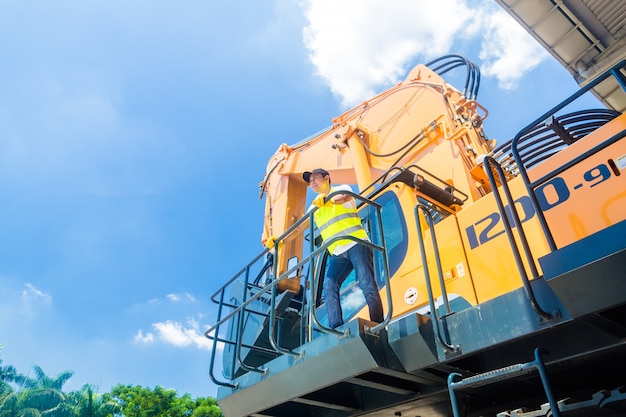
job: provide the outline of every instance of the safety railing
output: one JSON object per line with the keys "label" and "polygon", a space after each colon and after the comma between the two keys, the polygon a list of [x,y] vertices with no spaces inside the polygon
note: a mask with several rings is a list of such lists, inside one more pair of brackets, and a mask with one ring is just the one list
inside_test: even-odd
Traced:
{"label": "safety railing", "polygon": [[[537,216],[550,250],[553,251],[557,249],[536,192],[538,188],[563,172],[626,136],[626,131],[622,131],[564,164],[558,167],[534,181],[530,181],[527,169],[535,164],[534,159],[527,160],[520,150],[524,138],[527,133],[537,128],[539,124],[546,120],[568,105],[595,86],[610,76],[614,76],[622,88],[626,90],[626,79],[622,71],[626,65],[626,60],[622,62],[541,116],[519,132],[511,142],[510,148],[511,154],[515,161],[517,169],[527,189],[530,201]],[[552,315],[541,308],[534,294],[530,281],[539,277],[539,273],[523,228],[501,164],[490,155],[484,158],[484,168],[492,189],[493,193],[516,264],[521,277],[525,293],[532,307],[538,315],[547,320],[551,319]],[[522,261],[519,246],[521,245],[530,271],[530,279]],[[499,183],[507,201],[507,207],[503,203],[499,189]],[[513,227],[517,230],[519,238],[519,245],[513,235]],[[494,171],[498,174],[499,182],[494,179]]]}
{"label": "safety railing", "polygon": [[[484,160],[484,168],[493,191],[493,195],[503,222],[505,232],[519,272],[521,277],[525,293],[533,309],[538,315],[547,320],[552,318],[551,314],[543,310],[537,301],[521,257],[518,244],[514,237],[511,222],[511,218],[516,229],[528,264],[532,275],[532,279],[539,278],[539,273],[532,255],[527,237],[526,236],[509,187],[502,168],[495,159],[487,156]],[[497,172],[501,184],[501,188],[507,200],[507,206],[510,210],[506,210],[493,173],[493,169]]]}
{"label": "safety railing", "polygon": [[[308,271],[305,277],[305,287],[309,293],[302,299],[301,344],[312,340],[313,331],[347,336],[347,331],[342,331],[325,326],[317,316],[317,289],[323,274],[321,261],[329,246],[338,240],[351,240],[371,248],[375,252],[382,254],[384,285],[389,289],[390,277],[382,218],[382,206],[376,202],[349,191],[338,191],[328,195],[327,200],[338,194],[351,195],[360,205],[374,208],[374,219],[377,223],[377,236],[370,236],[371,241],[366,241],[350,236],[344,236],[328,239],[320,247],[315,248],[315,227],[313,219],[316,207],[300,219],[276,239],[274,249],[262,252],[211,296],[211,301],[218,305],[216,323],[205,332],[205,336],[213,341],[209,370],[211,380],[218,385],[237,389],[237,384],[215,378],[215,361],[219,343],[234,347],[233,362],[230,369],[230,377],[234,379],[236,365],[246,372],[266,373],[267,369],[260,366],[256,367],[247,365],[241,357],[241,352],[243,348],[275,355],[289,355],[300,358],[305,351],[298,351],[281,346],[277,333],[276,324],[279,319],[276,315],[276,304],[279,284],[290,277],[293,273],[302,270],[308,265]],[[298,233],[308,221],[310,241],[309,254],[277,276],[281,243],[294,233]],[[271,349],[244,343],[243,337],[246,314],[256,315],[269,319],[268,339]],[[392,304],[391,291],[387,290],[386,314],[382,322],[365,330],[376,334],[388,324],[392,316]],[[228,291],[232,291],[235,282],[242,282],[242,292],[236,303],[226,299]],[[265,256],[267,260],[251,283],[250,277],[254,268]],[[261,300],[269,306],[267,313],[253,309],[253,304]],[[261,275],[267,275],[265,285],[258,285]],[[225,326],[235,334],[222,335]],[[231,311],[224,313],[225,307]],[[236,327],[231,323],[236,320]]]}
{"label": "safety railing", "polygon": [[420,246],[420,250],[429,304],[433,325],[433,332],[435,337],[435,341],[447,352],[459,352],[460,346],[451,344],[443,339],[439,327],[441,321],[444,325],[445,331],[445,324],[438,314],[435,302],[427,259],[426,249],[424,239],[422,235],[421,219],[419,213],[422,211],[426,220],[430,234],[437,271],[442,294],[442,305],[444,309],[444,317],[451,313],[450,303],[446,288],[441,264],[441,260],[437,242],[432,214],[428,207],[422,204],[415,205],[415,216],[417,224],[417,234]]}
{"label": "safety railing", "polygon": [[[269,251],[264,250],[240,271],[228,281],[215,293],[211,297],[211,301],[218,305],[217,318],[217,323],[211,328],[205,332],[205,336],[213,341],[209,370],[209,375],[211,379],[216,385],[236,388],[236,386],[228,382],[217,379],[214,374],[216,354],[218,350],[218,343],[222,343],[226,345],[234,346],[235,350],[233,355],[239,365],[244,369],[251,371],[264,372],[254,367],[248,367],[240,357],[241,352],[241,348],[255,349],[261,351],[268,351],[260,347],[243,344],[241,330],[244,314],[257,314],[263,316],[265,313],[246,308],[256,300],[258,300],[264,295],[263,287],[249,281],[251,270],[255,264],[268,255]],[[232,284],[241,278],[243,276],[243,281],[241,299],[241,304],[233,304],[224,299],[227,295],[227,291],[232,290]],[[232,319],[237,319],[237,327],[235,333],[235,339],[220,337],[220,332],[224,324],[228,323]],[[271,260],[268,258],[257,276],[258,280],[269,270]],[[248,298],[248,293],[251,288],[260,290],[252,297]],[[234,361],[231,365],[230,374],[234,376],[236,363]],[[224,308],[228,308],[232,311],[223,316],[224,312]]]}
{"label": "safety railing", "polygon": [[531,202],[537,215],[543,232],[547,240],[550,250],[553,251],[557,249],[555,241],[547,222],[536,192],[539,187],[566,170],[579,163],[626,136],[626,131],[622,131],[565,164],[546,174],[534,181],[530,180],[524,160],[519,149],[521,141],[524,135],[565,107],[596,86],[610,77],[614,77],[621,89],[626,92],[626,77],[624,73],[626,70],[626,60],[622,60],[604,73],[571,96],[538,118],[519,132],[511,141],[511,152],[528,192]]}

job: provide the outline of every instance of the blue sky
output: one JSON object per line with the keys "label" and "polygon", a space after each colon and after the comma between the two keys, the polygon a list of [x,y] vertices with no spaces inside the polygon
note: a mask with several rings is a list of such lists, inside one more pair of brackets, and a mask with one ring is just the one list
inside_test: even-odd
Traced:
{"label": "blue sky", "polygon": [[490,0],[393,1],[377,0],[172,1],[62,0],[53,2],[26,0],[18,2],[0,1],[0,319],[0,359],[26,374],[37,364],[50,376],[71,369],[75,374],[64,387],[70,391],[90,382],[104,392],[119,383],[152,387],[159,385],[196,396],[215,396],[217,391],[208,378],[210,343],[202,334],[215,319],[215,308],[207,301],[213,292],[262,250],[260,243],[264,206],[257,193],[267,161],[282,142],[292,144],[330,125],[332,117],[401,81],[412,66],[449,53],[463,54],[481,66],[483,76],[478,101],[490,111],[485,127],[489,136],[502,142],[577,88],[568,73]]}

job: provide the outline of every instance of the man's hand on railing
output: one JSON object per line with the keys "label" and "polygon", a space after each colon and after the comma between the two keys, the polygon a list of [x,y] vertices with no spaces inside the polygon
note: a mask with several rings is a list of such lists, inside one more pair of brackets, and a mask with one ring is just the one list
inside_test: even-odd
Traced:
{"label": "man's hand on railing", "polygon": [[265,245],[270,250],[274,248],[277,237],[275,236],[271,236],[266,240]]}
{"label": "man's hand on railing", "polygon": [[329,204],[325,202],[327,195],[323,193],[321,193],[317,195],[312,202],[312,204],[319,208],[320,207],[322,207],[327,204]]}

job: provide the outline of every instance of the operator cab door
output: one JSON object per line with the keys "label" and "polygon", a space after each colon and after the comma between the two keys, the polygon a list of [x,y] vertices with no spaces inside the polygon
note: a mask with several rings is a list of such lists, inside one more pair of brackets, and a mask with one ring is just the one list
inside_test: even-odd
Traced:
{"label": "operator cab door", "polygon": [[[418,234],[419,230],[415,215],[417,203],[427,207],[433,220],[444,280],[452,311],[458,311],[476,304],[474,287],[468,266],[461,236],[455,215],[420,196],[409,185],[398,182],[392,184],[376,201],[383,205],[383,226],[390,262],[393,317],[402,316],[412,311],[417,311],[424,315],[430,311]],[[441,292],[430,230],[424,218],[424,212],[420,210],[422,234],[427,256],[428,268],[433,291],[437,306],[442,305]],[[381,291],[381,298],[385,300],[387,288]],[[370,236],[376,236],[375,232],[370,231]]]}

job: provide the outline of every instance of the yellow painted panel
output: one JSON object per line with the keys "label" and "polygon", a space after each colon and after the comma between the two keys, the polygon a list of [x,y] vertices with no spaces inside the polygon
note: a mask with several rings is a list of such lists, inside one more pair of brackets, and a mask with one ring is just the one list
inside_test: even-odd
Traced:
{"label": "yellow painted panel", "polygon": [[[521,274],[515,260],[514,254],[504,229],[503,221],[499,213],[493,194],[489,194],[478,201],[460,211],[457,215],[460,230],[466,250],[469,269],[474,281],[478,302],[483,302],[522,286]],[[522,223],[523,229],[535,260],[548,253],[547,243],[521,178],[517,178],[509,182],[512,195]],[[532,278],[530,269],[520,243],[518,232],[514,227],[513,231],[527,275]],[[535,262],[536,267],[540,274],[539,265]]]}
{"label": "yellow painted panel", "polygon": [[[537,187],[535,192],[542,208],[557,247],[568,245],[618,222],[626,219],[626,138],[618,141],[589,157]],[[567,162],[614,135],[626,129],[626,114],[619,117],[530,170],[529,177],[535,180],[546,174],[551,170]]]}

